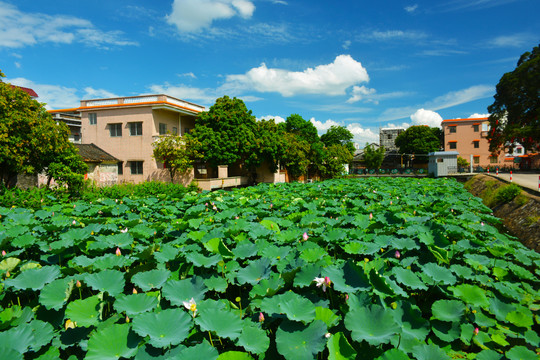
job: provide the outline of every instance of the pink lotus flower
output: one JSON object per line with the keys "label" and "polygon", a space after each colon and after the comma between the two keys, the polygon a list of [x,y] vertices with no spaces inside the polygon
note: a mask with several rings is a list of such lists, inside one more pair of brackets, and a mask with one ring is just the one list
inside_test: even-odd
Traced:
{"label": "pink lotus flower", "polygon": [[369,215],[369,219],[372,220],[373,219],[373,215],[371,212]]}
{"label": "pink lotus flower", "polygon": [[484,226],[484,222],[481,222],[481,226]]}
{"label": "pink lotus flower", "polygon": [[401,256],[400,252],[397,250],[395,252],[395,258],[399,259]]}
{"label": "pink lotus flower", "polygon": [[323,278],[315,277],[314,280],[316,283],[317,288],[322,286],[323,292],[325,292],[327,287],[330,287],[331,283],[331,280],[327,276]]}
{"label": "pink lotus flower", "polygon": [[479,329],[480,328],[476,327],[473,332],[473,333],[475,336],[479,333]]}
{"label": "pink lotus flower", "polygon": [[76,287],[79,288],[82,286],[80,280],[77,280],[76,283]]}
{"label": "pink lotus flower", "polygon": [[117,257],[118,256],[121,256],[122,254],[121,255],[121,251],[118,246],[115,253]]}
{"label": "pink lotus flower", "polygon": [[261,323],[265,321],[265,318],[262,312],[260,312],[258,321],[261,322]]}
{"label": "pink lotus flower", "polygon": [[307,241],[309,237],[306,231],[305,233],[304,231],[303,236],[303,240],[306,241]]}
{"label": "pink lotus flower", "polygon": [[6,251],[4,250],[2,250],[1,254],[3,255],[1,256],[6,256]]}

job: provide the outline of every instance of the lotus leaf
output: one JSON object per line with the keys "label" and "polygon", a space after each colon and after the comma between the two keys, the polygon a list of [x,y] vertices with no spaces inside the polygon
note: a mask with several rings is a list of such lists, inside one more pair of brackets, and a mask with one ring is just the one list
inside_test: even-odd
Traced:
{"label": "lotus leaf", "polygon": [[182,350],[179,354],[175,356],[174,360],[186,360],[199,359],[197,358],[208,360],[216,360],[218,357],[218,351],[212,346],[205,341],[194,346],[188,347]]}
{"label": "lotus leaf", "polygon": [[330,337],[327,344],[328,352],[329,352],[328,359],[331,360],[352,360],[356,359],[357,353],[353,347],[350,344],[346,337],[342,332],[338,332]]}
{"label": "lotus leaf", "polygon": [[153,346],[159,348],[165,348],[174,345],[180,344],[188,335],[193,324],[191,316],[183,310],[179,308],[173,308],[160,311],[157,313],[144,313],[134,317],[133,324],[133,330],[142,337],[149,336],[149,343]]}
{"label": "lotus leaf", "polygon": [[119,357],[129,358],[135,355],[138,349],[137,347],[139,340],[130,330],[130,324],[114,324],[98,332],[94,332],[88,341],[88,351],[85,359],[90,360],[115,360],[121,358]]}
{"label": "lotus leaf", "polygon": [[163,285],[162,290],[163,297],[169,300],[174,305],[182,307],[183,303],[193,298],[197,303],[203,299],[207,289],[204,284],[204,280],[200,277],[193,277],[182,280],[169,280]]}
{"label": "lotus leaf", "polygon": [[213,308],[201,308],[200,312],[195,319],[196,323],[205,331],[214,331],[218,336],[232,339],[236,339],[240,336],[243,327],[243,323],[240,317],[232,313],[232,312],[221,309]]}
{"label": "lotus leaf", "polygon": [[258,327],[253,324],[248,322],[244,322],[242,332],[239,336],[237,344],[240,346],[244,347],[245,350],[251,353],[258,354],[262,354],[267,351],[270,344],[270,340],[264,330]]}
{"label": "lotus leaf", "polygon": [[510,360],[537,360],[538,358],[538,354],[536,354],[532,351],[528,349],[524,346],[514,346],[514,347],[505,353],[506,357]]}
{"label": "lotus leaf", "polygon": [[270,266],[270,259],[262,258],[257,260],[253,261],[246,267],[239,270],[236,275],[237,279],[240,284],[248,283],[253,285],[257,283],[262,279],[269,277],[271,271]]}
{"label": "lotus leaf", "polygon": [[171,275],[170,271],[163,269],[149,270],[151,271],[140,272],[134,275],[131,280],[137,286],[144,291],[149,291],[152,289],[160,289],[167,280]]}
{"label": "lotus leaf", "polygon": [[414,272],[408,269],[398,267],[394,267],[392,270],[398,282],[413,289],[423,290],[427,290],[427,287]]}
{"label": "lotus leaf", "polygon": [[146,294],[132,294],[128,295],[119,295],[116,300],[114,304],[115,309],[119,312],[125,312],[129,316],[135,315],[149,311],[155,308],[158,304],[158,300],[156,297],[150,296]]}
{"label": "lotus leaf", "polygon": [[328,276],[332,283],[333,288],[337,291],[344,292],[366,291],[371,288],[371,286],[362,268],[350,261],[348,261],[340,265],[332,265],[327,267],[322,270],[322,276]]}
{"label": "lotus leaf", "polygon": [[96,295],[85,299],[72,301],[67,305],[66,312],[66,318],[74,322],[78,326],[88,327],[90,326],[97,325],[100,320],[101,307],[102,305],[100,296]]}
{"label": "lotus leaf", "polygon": [[414,347],[413,354],[417,360],[431,360],[435,359],[442,360],[448,360],[452,359],[445,353],[445,351],[434,344],[424,344]]}
{"label": "lotus leaf", "polygon": [[471,305],[485,308],[489,307],[490,304],[485,294],[484,290],[477,286],[468,284],[462,284],[451,288],[455,297],[459,298],[466,303]]}
{"label": "lotus leaf", "polygon": [[288,360],[290,359],[309,360],[313,359],[315,355],[324,349],[326,341],[324,336],[327,330],[325,325],[322,321],[316,320],[306,326],[297,322],[285,321],[280,325],[276,333],[276,343],[278,352]]}
{"label": "lotus leaf", "polygon": [[379,357],[375,360],[410,360],[406,353],[398,349],[390,349],[384,353]]}
{"label": "lotus leaf", "polygon": [[43,266],[45,267],[30,269],[22,272],[16,277],[12,279],[5,279],[5,286],[11,286],[17,289],[27,289],[38,290],[42,289],[45,285],[53,281],[60,276],[60,269],[56,266]]}
{"label": "lotus leaf", "polygon": [[436,319],[444,321],[454,322],[458,322],[463,315],[465,309],[465,305],[461,301],[453,300],[439,300],[434,302],[432,306],[432,319]]}
{"label": "lotus leaf", "polygon": [[393,315],[390,310],[385,309],[378,305],[374,305],[369,308],[354,308],[349,311],[345,317],[345,327],[352,332],[352,339],[359,341],[365,340],[372,345],[379,345],[385,343],[387,343],[400,332],[400,327],[395,321]]}
{"label": "lotus leaf", "polygon": [[123,273],[117,270],[106,270],[96,273],[86,275],[85,279],[84,279],[87,285],[98,291],[104,292],[108,292],[111,296],[115,296],[122,293],[124,291],[125,281]]}
{"label": "lotus leaf", "polygon": [[32,327],[28,326],[17,326],[5,331],[0,332],[0,349],[11,349],[15,351],[20,354],[22,354],[34,343],[35,339]]}
{"label": "lotus leaf", "polygon": [[450,270],[446,268],[440,266],[434,263],[428,263],[422,266],[423,273],[424,273],[432,279],[433,279],[436,284],[439,283],[450,285],[454,284],[457,280]]}

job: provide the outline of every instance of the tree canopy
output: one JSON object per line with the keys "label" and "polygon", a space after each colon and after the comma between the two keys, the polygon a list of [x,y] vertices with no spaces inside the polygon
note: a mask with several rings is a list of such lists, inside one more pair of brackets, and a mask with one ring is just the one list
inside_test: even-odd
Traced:
{"label": "tree canopy", "polygon": [[153,157],[164,164],[165,168],[168,170],[171,181],[174,182],[175,177],[178,172],[184,173],[193,167],[194,162],[202,157],[194,150],[197,148],[196,139],[186,138],[182,138],[181,136],[172,134],[166,134],[160,136],[157,140],[153,142]]}
{"label": "tree canopy", "polygon": [[[83,181],[83,176],[87,168],[74,145],[69,142],[69,128],[63,123],[56,123],[41,103],[33,99],[24,91],[7,83],[0,81],[0,182],[9,187],[16,185],[16,174],[36,174],[44,172],[49,178],[54,177],[57,183],[69,185],[71,191],[78,191]],[[0,79],[5,75],[0,72]]]}
{"label": "tree canopy", "polygon": [[441,130],[438,128],[432,128],[422,125],[418,125],[416,126],[412,126],[408,128],[403,132],[398,135],[395,141],[395,145],[399,148],[399,153],[403,154],[426,155],[432,152],[440,150],[440,138]]}
{"label": "tree canopy", "polygon": [[350,153],[354,155],[355,149],[354,144],[351,140],[353,139],[353,135],[346,127],[334,125],[330,127],[325,134],[321,135],[320,139],[326,147],[330,147],[332,145],[341,145],[346,146]]}
{"label": "tree canopy", "polygon": [[364,149],[364,160],[365,166],[369,169],[379,169],[384,159],[385,151],[384,147],[382,146],[376,149],[372,146],[367,143]]}
{"label": "tree canopy", "polygon": [[527,150],[540,150],[540,45],[533,48],[532,52],[525,52],[520,58],[514,71],[504,74],[497,85],[494,103],[488,107],[490,128],[488,139],[490,143],[490,151],[499,152],[508,143],[511,147],[519,141]]}

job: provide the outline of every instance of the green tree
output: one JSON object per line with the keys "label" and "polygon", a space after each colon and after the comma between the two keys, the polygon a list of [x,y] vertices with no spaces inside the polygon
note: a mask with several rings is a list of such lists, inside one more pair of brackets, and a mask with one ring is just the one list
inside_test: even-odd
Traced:
{"label": "green tree", "polygon": [[273,172],[277,172],[279,164],[283,157],[285,144],[284,135],[284,131],[275,122],[273,118],[269,120],[261,120],[257,122],[256,137],[256,148],[257,156],[261,162],[266,162],[270,171]]}
{"label": "green tree", "polygon": [[[9,187],[15,186],[17,174],[36,174],[44,172],[50,178],[54,177],[58,183],[68,185],[73,192],[77,192],[83,181],[83,176],[87,168],[73,144],[69,142],[69,130],[64,123],[56,123],[41,103],[33,99],[25,92],[4,82],[0,81],[0,182]],[[0,71],[0,79],[5,75]]]}
{"label": "green tree", "polygon": [[354,144],[351,140],[353,139],[353,134],[349,130],[342,126],[338,126],[332,125],[325,134],[321,135],[320,139],[326,147],[330,147],[332,145],[342,145],[346,146],[350,153],[354,155],[355,149]]}
{"label": "green tree", "polygon": [[325,159],[321,168],[321,176],[324,178],[334,178],[342,175],[345,169],[344,165],[349,163],[353,160],[353,155],[347,146],[342,144],[334,144],[325,148]]}
{"label": "green tree", "polygon": [[364,160],[365,166],[369,169],[379,169],[384,159],[385,154],[385,150],[383,146],[379,147],[380,148],[375,149],[375,147],[370,145],[367,142],[364,151]]}
{"label": "green tree", "polygon": [[302,175],[307,174],[308,168],[310,164],[309,156],[310,150],[310,144],[305,140],[293,133],[285,132],[283,135],[284,143],[282,160],[282,164],[284,165],[291,180],[296,180]]}
{"label": "green tree", "polygon": [[457,159],[457,164],[459,168],[468,168],[470,164],[469,163],[465,158],[459,157]]}
{"label": "green tree", "polygon": [[225,96],[217,99],[215,103],[208,111],[200,113],[196,119],[194,128],[188,137],[196,140],[193,145],[196,153],[201,154],[208,163],[213,166],[238,164],[242,167],[253,168],[261,164],[261,160],[257,152],[257,146],[256,136],[257,128],[256,119],[240,99]]}
{"label": "green tree", "polygon": [[528,150],[540,150],[540,45],[533,48],[532,52],[526,52],[520,58],[515,69],[503,75],[496,87],[495,102],[488,107],[490,128],[488,139],[490,143],[489,151],[498,152],[502,150],[506,143],[513,144],[518,141]]}
{"label": "green tree", "polygon": [[178,135],[166,134],[158,137],[153,143],[153,157],[158,161],[162,162],[168,170],[171,181],[174,183],[175,176],[179,173],[184,173],[193,168],[193,163],[202,157],[194,150],[197,149],[196,138],[184,137]]}
{"label": "green tree", "polygon": [[419,157],[416,155],[426,155],[440,149],[440,138],[441,130],[438,128],[432,128],[422,125],[408,127],[405,131],[398,135],[395,141],[396,146],[398,147],[401,154],[412,154],[417,156],[415,157],[421,161],[427,162],[429,157],[425,156]]}

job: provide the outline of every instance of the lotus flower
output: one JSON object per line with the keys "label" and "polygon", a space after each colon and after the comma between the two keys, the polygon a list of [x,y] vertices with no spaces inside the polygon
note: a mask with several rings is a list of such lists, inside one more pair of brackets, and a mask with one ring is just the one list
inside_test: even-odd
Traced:
{"label": "lotus flower", "polygon": [[480,328],[476,327],[473,332],[474,335],[477,335],[479,333],[479,329]]}
{"label": "lotus flower", "polygon": [[326,333],[325,335],[325,339],[326,337],[327,339],[331,337],[331,333]]}
{"label": "lotus flower", "polygon": [[369,219],[372,220],[373,219],[373,215],[371,212],[369,215]]}
{"label": "lotus flower", "polygon": [[1,254],[3,255],[1,256],[6,256],[6,251],[4,250],[2,250]]}
{"label": "lotus flower", "polygon": [[397,249],[395,252],[395,258],[399,259],[401,255],[399,251]]}
{"label": "lotus flower", "polygon": [[122,254],[121,255],[121,251],[118,246],[115,253],[117,257],[118,256],[121,256]]}
{"label": "lotus flower", "polygon": [[128,230],[127,226],[125,229],[121,230],[121,233],[126,233]]}
{"label": "lotus flower", "polygon": [[327,287],[330,287],[331,283],[331,280],[327,276],[323,278],[315,277],[314,280],[316,283],[317,288],[322,286],[323,290],[323,292],[325,292]]}
{"label": "lotus flower", "polygon": [[133,294],[137,294],[138,292],[136,288],[134,287],[132,291]]}
{"label": "lotus flower", "polygon": [[76,283],[76,287],[79,288],[82,286],[80,280],[77,280]]}
{"label": "lotus flower", "polygon": [[305,233],[304,231],[303,236],[303,240],[306,241],[307,241],[309,237],[306,231]]}
{"label": "lotus flower", "polygon": [[184,307],[188,310],[192,312],[192,316],[195,317],[197,310],[196,303],[194,300],[194,298],[192,298],[188,301],[190,302],[184,301],[183,303]]}
{"label": "lotus flower", "polygon": [[263,321],[264,323],[265,318],[262,312],[260,312],[258,321],[262,323]]}

